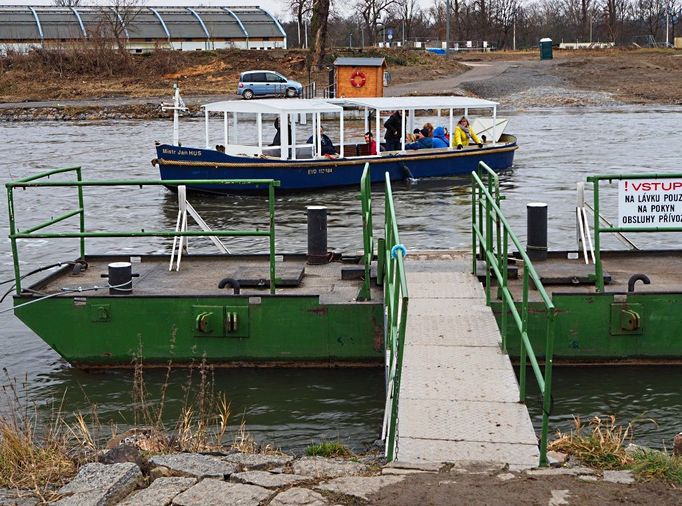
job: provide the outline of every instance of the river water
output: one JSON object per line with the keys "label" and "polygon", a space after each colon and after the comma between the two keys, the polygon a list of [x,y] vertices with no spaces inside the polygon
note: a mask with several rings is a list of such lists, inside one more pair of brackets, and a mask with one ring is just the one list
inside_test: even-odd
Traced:
{"label": "river water", "polygon": [[[589,175],[626,172],[682,172],[682,109],[663,107],[652,109],[620,107],[616,108],[574,108],[513,112],[508,130],[519,138],[514,170],[502,175],[503,209],[522,242],[525,238],[525,205],[538,199],[549,203],[550,249],[575,249],[575,184]],[[215,389],[226,393],[231,403],[233,427],[244,421],[249,432],[259,441],[266,441],[296,452],[313,442],[336,439],[359,451],[379,437],[384,401],[383,370],[302,370],[228,370],[215,372]],[[154,141],[170,142],[172,128],[169,121],[156,121],[0,123],[5,148],[1,163],[3,183],[58,166],[83,166],[85,179],[155,179],[159,176],[149,162],[154,156]],[[682,428],[682,368],[668,367],[556,368],[553,389],[555,401],[550,430],[571,428],[572,416],[616,415],[621,422],[650,418],[657,422],[637,424],[635,435],[639,443],[659,447]],[[10,378],[16,378],[25,399],[43,407],[64,398],[64,412],[86,411],[95,403],[102,422],[124,425],[132,422],[130,410],[132,381],[130,373],[89,374],[73,369],[11,314],[9,296],[0,306],[1,363]],[[402,242],[412,249],[470,247],[468,181],[454,179],[443,181],[421,181],[411,187],[397,184],[394,193]],[[277,198],[278,251],[305,251],[305,207],[314,203],[329,207],[329,246],[346,252],[361,249],[358,188],[311,194],[285,195]],[[108,230],[173,228],[177,209],[176,196],[159,186],[135,191],[98,188],[85,189],[89,227]],[[211,227],[250,228],[267,222],[264,198],[236,196],[220,197],[192,196],[190,200]],[[25,227],[72,208],[74,200],[60,189],[17,192],[16,214]],[[75,240],[49,242],[37,240],[21,243],[23,270],[77,257]],[[88,252],[169,252],[170,242],[160,237],[128,240],[89,240]],[[181,408],[188,371],[176,371],[171,375],[167,413],[170,418]],[[181,120],[181,138],[184,146],[203,145],[203,125],[198,119]],[[680,245],[675,235],[635,236],[635,243],[662,248]],[[9,241],[3,238],[0,251],[0,282],[13,277]],[[267,244],[237,238],[227,245],[235,252],[266,251]],[[163,373],[151,372],[146,375],[147,386],[154,392],[166,381]],[[0,221],[3,237],[8,235],[6,199],[0,200]],[[602,208],[611,205],[607,215],[615,217],[615,192],[604,192]],[[211,247],[197,239],[189,244],[193,251],[212,251]],[[361,135],[362,124],[350,123],[346,135]],[[240,139],[245,140],[252,129],[248,123],[240,122]],[[540,409],[531,403],[531,413],[538,428]],[[332,124],[326,127],[333,140],[339,136]],[[374,197],[378,214],[382,212],[382,199]],[[619,243],[606,241],[605,247],[617,247]],[[8,409],[6,400],[0,400],[0,409]],[[438,118],[423,118],[437,124]]]}

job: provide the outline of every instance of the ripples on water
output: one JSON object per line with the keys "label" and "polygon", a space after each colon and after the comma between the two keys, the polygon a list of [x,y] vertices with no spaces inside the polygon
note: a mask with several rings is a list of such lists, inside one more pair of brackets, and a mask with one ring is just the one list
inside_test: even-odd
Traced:
{"label": "ripples on water", "polygon": [[[552,249],[575,249],[574,212],[576,183],[593,174],[629,172],[682,172],[681,108],[556,109],[513,113],[509,131],[519,138],[514,170],[501,176],[505,212],[521,241],[525,240],[525,203],[540,200],[549,203],[549,242]],[[378,437],[383,409],[383,370],[379,370],[232,370],[216,372],[216,386],[229,396],[235,423],[244,415],[250,433],[287,448],[300,449],[314,441],[337,439],[357,449]],[[157,179],[158,173],[148,162],[155,156],[154,141],[170,142],[172,131],[170,121],[121,121],[92,123],[1,123],[0,130],[6,146],[2,167],[3,183],[58,166],[82,165],[85,179]],[[555,369],[553,428],[570,428],[571,415],[616,414],[623,422],[640,416],[654,418],[660,425],[643,425],[635,432],[642,442],[657,446],[681,429],[678,424],[682,414],[681,369],[672,367],[560,368]],[[30,379],[29,398],[43,404],[67,391],[67,411],[87,410],[89,403],[96,402],[104,420],[127,423],[131,381],[129,373],[88,374],[72,369],[9,312],[0,313],[2,364],[13,377]],[[402,241],[410,248],[469,248],[469,183],[464,178],[396,185],[394,195]],[[346,252],[361,249],[358,188],[311,194],[285,195],[277,197],[277,242],[279,251],[305,251],[305,206],[320,203],[329,207],[329,246]],[[139,190],[86,188],[87,226],[100,229],[173,228],[178,206],[174,195],[159,186]],[[267,223],[265,198],[249,196],[193,196],[189,199],[212,227],[250,227]],[[17,214],[27,225],[68,210],[76,195],[60,189],[17,191]],[[76,256],[76,240],[32,241],[22,244],[23,270]],[[170,242],[159,237],[127,240],[88,240],[89,252],[169,252]],[[182,145],[203,145],[203,126],[199,120],[181,120]],[[680,244],[670,233],[634,236],[635,242],[661,248]],[[0,281],[14,276],[8,239],[0,251]],[[237,238],[227,245],[234,251],[266,251],[268,245]],[[168,409],[177,411],[185,372],[173,372],[174,393]],[[615,191],[603,192],[602,208],[616,218]],[[4,238],[8,232],[6,199],[0,199],[0,221]],[[383,200],[375,197],[376,223],[382,223]],[[147,378],[152,390],[162,382],[162,376],[151,372]],[[211,251],[210,245],[192,239],[192,251]],[[240,121],[241,142],[251,131],[247,121]],[[351,123],[346,131],[361,136],[363,124]],[[333,139],[339,139],[333,123],[326,128]],[[539,425],[539,411],[530,404],[535,424]],[[615,240],[606,238],[605,247],[620,247]],[[216,135],[223,131],[221,122],[214,123]],[[7,299],[0,310],[11,307]],[[223,142],[216,136],[211,143]]]}

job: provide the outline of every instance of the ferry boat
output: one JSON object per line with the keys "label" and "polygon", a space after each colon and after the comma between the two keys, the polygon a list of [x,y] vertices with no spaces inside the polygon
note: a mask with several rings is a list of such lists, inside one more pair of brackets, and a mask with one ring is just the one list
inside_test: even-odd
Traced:
{"label": "ferry boat", "polygon": [[[371,163],[371,179],[374,184],[383,181],[387,171],[392,181],[468,175],[483,161],[494,170],[499,171],[511,168],[517,144],[515,136],[502,133],[507,121],[497,117],[497,103],[476,98],[448,96],[393,97],[328,100],[314,99],[269,99],[254,101],[224,101],[202,105],[205,118],[205,146],[182,146],[178,137],[178,111],[183,109],[177,88],[173,105],[166,108],[174,110],[174,138],[172,144],[156,144],[157,157],[151,163],[159,166],[161,181],[184,179],[272,179],[280,181],[279,191],[296,191],[358,185],[365,163]],[[487,138],[480,148],[476,143],[458,150],[456,146],[437,149],[406,150],[406,135],[402,135],[400,150],[388,151],[378,141],[383,138],[384,122],[393,111],[401,111],[402,132],[413,132],[418,111],[436,111],[450,133],[454,131],[458,117],[471,113],[485,114],[486,126],[476,134]],[[345,132],[345,117],[352,110],[355,114],[364,113],[364,132],[371,131],[380,149],[373,155],[364,141],[348,139]],[[207,185],[189,184],[189,189],[215,193],[226,193],[261,190],[257,185]],[[323,154],[321,128],[338,121],[338,142],[334,144],[334,155]],[[279,146],[268,146],[269,140],[264,139],[263,125],[276,119],[290,128],[280,128]],[[254,145],[239,144],[237,134],[244,124],[252,125],[255,117]],[[217,115],[223,118],[220,144],[211,143],[211,117]],[[441,111],[448,115],[440,116]]]}

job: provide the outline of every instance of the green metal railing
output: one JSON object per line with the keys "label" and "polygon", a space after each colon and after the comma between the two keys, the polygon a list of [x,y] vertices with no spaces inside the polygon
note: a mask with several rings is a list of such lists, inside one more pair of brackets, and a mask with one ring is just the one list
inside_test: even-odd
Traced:
{"label": "green metal railing", "polygon": [[[547,466],[547,451],[548,421],[551,408],[551,391],[554,339],[555,309],[523,247],[509,225],[500,208],[499,183],[498,176],[484,163],[480,161],[477,173],[472,171],[472,273],[476,275],[477,251],[486,264],[486,301],[489,306],[491,302],[491,269],[494,274],[498,285],[497,298],[502,299],[501,318],[502,351],[507,352],[508,313],[510,313],[520,334],[520,371],[519,375],[520,401],[526,403],[526,368],[529,360],[543,400],[543,414],[540,444],[540,466]],[[547,314],[544,374],[540,367],[528,336],[529,286],[531,279],[543,303]],[[523,285],[520,312],[508,285],[508,248],[510,238],[520,255],[523,263]],[[487,184],[483,180],[483,171],[487,176]]]}
{"label": "green metal railing", "polygon": [[[143,237],[215,236],[219,237],[238,236],[269,237],[270,292],[274,294],[277,281],[275,267],[275,187],[280,186],[278,181],[266,179],[242,180],[119,180],[83,181],[81,167],[67,167],[53,170],[23,179],[7,183],[8,207],[10,239],[14,262],[16,294],[20,294],[22,290],[20,264],[17,240],[24,239],[80,238],[80,259],[86,259],[86,238]],[[112,186],[169,186],[192,185],[217,185],[260,185],[268,187],[269,230],[261,230],[167,231],[86,231],[85,226],[86,209],[84,204],[83,187]],[[14,189],[19,188],[23,189],[37,187],[77,187],[78,207],[42,223],[21,231],[17,227],[14,202]],[[79,232],[40,233],[36,232],[77,215],[79,216]],[[55,175],[70,172],[76,173],[76,180],[54,181],[38,181]]]}
{"label": "green metal railing", "polygon": [[371,180],[369,163],[366,163],[361,178],[361,205],[363,232],[363,252],[364,278],[362,286],[358,295],[358,300],[371,300],[371,295],[370,285],[371,277],[371,265],[374,255],[374,246],[372,216],[371,193]]}
{"label": "green metal railing", "polygon": [[658,179],[677,179],[682,178],[682,174],[678,173],[672,174],[647,173],[646,174],[598,175],[587,177],[587,182],[593,183],[594,219],[594,242],[595,264],[595,287],[597,292],[604,292],[604,284],[603,267],[601,259],[600,244],[601,243],[600,236],[603,233],[645,232],[682,232],[682,227],[601,227],[599,216],[600,216],[599,198],[600,194],[600,181],[607,181],[610,183],[621,180]]}
{"label": "green metal railing", "polygon": [[384,295],[387,396],[385,409],[383,433],[386,441],[385,455],[389,461],[394,460],[396,447],[398,406],[408,307],[408,290],[403,257],[408,253],[400,241],[393,200],[389,173],[385,174],[385,225],[384,229],[385,237],[380,243],[379,253],[381,269],[381,277],[383,281]]}

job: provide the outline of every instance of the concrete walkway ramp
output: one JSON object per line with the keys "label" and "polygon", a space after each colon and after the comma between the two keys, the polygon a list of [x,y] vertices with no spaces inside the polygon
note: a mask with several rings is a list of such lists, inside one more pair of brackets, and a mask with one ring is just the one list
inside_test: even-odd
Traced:
{"label": "concrete walkway ramp", "polygon": [[500,334],[491,309],[486,306],[484,290],[476,278],[467,272],[471,262],[462,258],[450,260],[433,260],[431,255],[411,254],[406,260],[409,305],[401,385],[399,397],[397,460],[407,462],[491,462],[510,465],[514,469],[536,467],[539,462],[538,444],[526,406],[520,403],[518,385],[509,357],[500,351]]}

